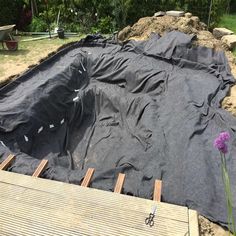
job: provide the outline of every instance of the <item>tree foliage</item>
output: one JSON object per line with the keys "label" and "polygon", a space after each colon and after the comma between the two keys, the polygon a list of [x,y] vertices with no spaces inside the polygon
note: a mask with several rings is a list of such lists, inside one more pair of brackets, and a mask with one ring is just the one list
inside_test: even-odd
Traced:
{"label": "tree foliage", "polygon": [[[10,24],[18,22],[21,12],[22,4],[25,3],[31,11],[36,19],[32,21],[33,27],[30,29],[38,29],[37,24],[43,25],[42,21],[49,20],[51,24],[56,25],[58,15],[60,14],[60,26],[72,30],[81,30],[86,32],[99,31],[106,33],[122,28],[127,25],[135,23],[140,18],[146,16],[152,16],[157,11],[174,10],[172,9],[190,11],[195,15],[199,16],[201,20],[208,24],[209,15],[211,26],[214,26],[219,20],[221,16],[230,5],[231,12],[234,5],[235,0],[208,0],[10,0],[0,0],[0,16],[1,14],[0,24]],[[46,1],[48,5],[48,12],[46,6]]]}
{"label": "tree foliage", "polygon": [[19,21],[21,12],[23,8],[24,1],[22,0],[10,0],[12,1],[6,0],[0,0],[0,26],[2,25],[15,24]]}

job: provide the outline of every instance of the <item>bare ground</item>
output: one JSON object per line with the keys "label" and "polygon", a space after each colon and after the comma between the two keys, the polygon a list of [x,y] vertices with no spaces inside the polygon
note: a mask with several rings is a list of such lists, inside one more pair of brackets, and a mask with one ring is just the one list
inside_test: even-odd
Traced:
{"label": "bare ground", "polygon": [[23,42],[19,42],[19,49],[16,51],[11,51],[5,50],[0,48],[0,84],[4,84],[14,79],[21,74],[31,67],[35,66],[42,60],[49,56],[50,54],[55,52],[64,45],[72,42],[81,39],[81,37],[75,37],[71,38],[62,40],[53,38],[54,39],[44,39],[39,41]]}
{"label": "bare ground", "polygon": [[233,236],[232,234],[228,234],[230,233],[224,229],[220,226],[216,224],[213,223],[204,217],[203,216],[199,216],[200,235],[201,236]]}

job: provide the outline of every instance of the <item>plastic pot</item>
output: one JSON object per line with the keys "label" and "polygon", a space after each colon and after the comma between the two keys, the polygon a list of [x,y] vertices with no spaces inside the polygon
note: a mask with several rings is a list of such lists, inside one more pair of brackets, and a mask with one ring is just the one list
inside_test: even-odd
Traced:
{"label": "plastic pot", "polygon": [[60,39],[64,39],[65,35],[64,37],[64,29],[59,29],[57,30],[58,36]]}

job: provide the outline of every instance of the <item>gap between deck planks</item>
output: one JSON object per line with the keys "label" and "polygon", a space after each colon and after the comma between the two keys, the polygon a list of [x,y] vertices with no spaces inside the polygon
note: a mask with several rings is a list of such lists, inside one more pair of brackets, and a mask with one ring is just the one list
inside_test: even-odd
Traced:
{"label": "gap between deck planks", "polygon": [[0,165],[0,170],[5,170],[10,166],[13,161],[14,161],[15,157],[13,154],[10,154]]}

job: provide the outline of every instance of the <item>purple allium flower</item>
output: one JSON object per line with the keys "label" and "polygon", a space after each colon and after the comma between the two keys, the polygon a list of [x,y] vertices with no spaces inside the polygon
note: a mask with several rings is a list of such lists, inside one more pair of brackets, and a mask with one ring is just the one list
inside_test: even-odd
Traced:
{"label": "purple allium flower", "polygon": [[217,137],[220,139],[225,142],[225,141],[229,141],[230,137],[230,136],[229,132],[221,132],[219,136]]}
{"label": "purple allium flower", "polygon": [[219,136],[214,140],[214,147],[218,149],[220,151],[225,154],[228,152],[228,148],[225,142],[229,141],[230,137],[230,134],[227,132],[221,132]]}

